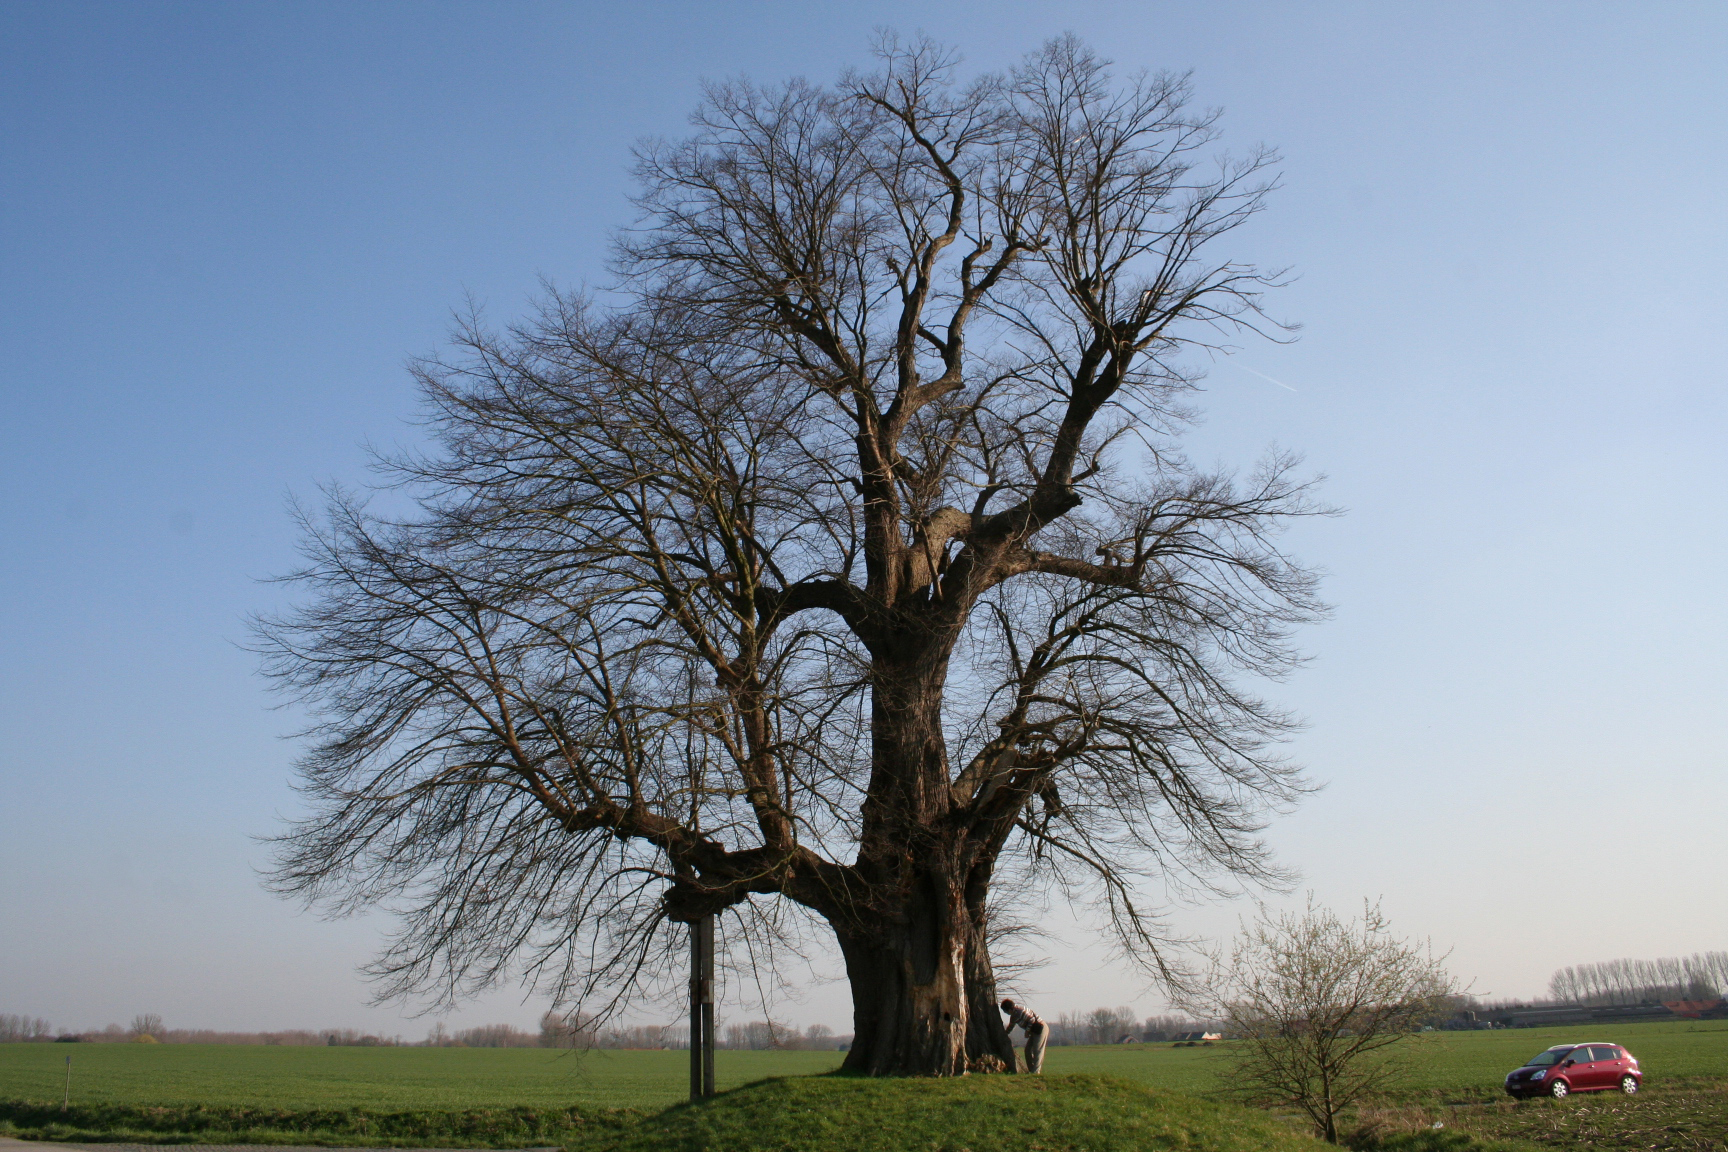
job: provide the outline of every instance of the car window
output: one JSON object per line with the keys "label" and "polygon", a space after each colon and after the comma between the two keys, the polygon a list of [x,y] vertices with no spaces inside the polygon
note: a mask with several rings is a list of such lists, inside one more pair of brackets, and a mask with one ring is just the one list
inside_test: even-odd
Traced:
{"label": "car window", "polygon": [[1581,1064],[1590,1062],[1591,1058],[1590,1049],[1587,1047],[1578,1047],[1567,1053],[1565,1059],[1571,1062]]}
{"label": "car window", "polygon": [[1613,1061],[1621,1058],[1619,1050],[1615,1046],[1594,1047],[1595,1059],[1601,1061]]}
{"label": "car window", "polygon": [[1567,1054],[1565,1050],[1558,1050],[1550,1049],[1540,1053],[1527,1062],[1526,1067],[1549,1067],[1554,1065]]}

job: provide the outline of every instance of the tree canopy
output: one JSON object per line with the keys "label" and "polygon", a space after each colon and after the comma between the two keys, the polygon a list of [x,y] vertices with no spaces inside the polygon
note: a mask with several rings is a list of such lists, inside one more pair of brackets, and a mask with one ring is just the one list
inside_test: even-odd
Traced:
{"label": "tree canopy", "polygon": [[952,54],[928,41],[881,43],[878,71],[817,85],[712,84],[686,138],[639,149],[639,221],[617,238],[615,287],[596,297],[549,288],[533,315],[501,330],[469,315],[445,354],[418,362],[431,447],[382,466],[416,500],[412,514],[385,518],[342,491],[306,522],[305,605],[259,626],[268,671],[316,716],[301,770],[311,812],[281,836],[277,887],[340,911],[379,903],[400,912],[401,930],[377,966],[391,990],[463,993],[525,970],[567,1000],[636,994],[662,969],[670,923],[734,909],[736,940],[767,946],[803,913],[832,927],[854,988],[857,1070],[951,1072],[1006,1051],[989,948],[992,886],[1055,881],[1096,898],[1129,953],[1175,976],[1142,888],[1148,876],[1212,883],[1276,877],[1257,831],[1303,784],[1275,749],[1293,721],[1251,688],[1294,667],[1291,630],[1321,614],[1312,574],[1275,546],[1282,524],[1317,511],[1291,457],[1274,455],[1244,478],[1195,470],[1179,451],[1198,350],[1265,327],[1259,293],[1278,279],[1212,250],[1263,205],[1272,156],[1215,157],[1216,114],[1191,111],[1186,77],[1148,73],[1120,80],[1082,43],[1063,37],[1003,73],[962,82]]}

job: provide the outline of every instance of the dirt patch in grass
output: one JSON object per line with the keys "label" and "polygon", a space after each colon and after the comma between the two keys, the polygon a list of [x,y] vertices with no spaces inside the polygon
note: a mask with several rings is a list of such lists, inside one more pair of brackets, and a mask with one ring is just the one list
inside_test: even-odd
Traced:
{"label": "dirt patch in grass", "polygon": [[1507,1142],[1523,1147],[1659,1152],[1723,1152],[1728,1149],[1728,1085],[1716,1084],[1647,1090],[1629,1098],[1618,1093],[1579,1094],[1562,1101],[1540,1099],[1461,1104],[1405,1104],[1362,1108],[1352,1145],[1359,1148],[1404,1147],[1409,1136],[1425,1132],[1458,1133],[1482,1140]]}

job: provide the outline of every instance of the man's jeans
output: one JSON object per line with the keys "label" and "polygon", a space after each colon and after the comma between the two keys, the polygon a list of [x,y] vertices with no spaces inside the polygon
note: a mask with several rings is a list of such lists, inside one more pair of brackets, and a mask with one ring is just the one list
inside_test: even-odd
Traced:
{"label": "man's jeans", "polygon": [[1048,1024],[1040,1023],[1027,1030],[1024,1051],[1027,1072],[1033,1074],[1041,1073],[1049,1030]]}

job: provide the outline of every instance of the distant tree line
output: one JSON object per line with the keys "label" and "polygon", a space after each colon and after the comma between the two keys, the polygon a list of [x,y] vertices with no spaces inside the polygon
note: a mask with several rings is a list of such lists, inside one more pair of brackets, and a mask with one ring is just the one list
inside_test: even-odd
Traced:
{"label": "distant tree line", "polygon": [[539,1046],[565,1048],[638,1049],[687,1048],[689,1043],[688,1027],[679,1025],[638,1025],[604,1024],[596,1018],[582,1013],[561,1014],[548,1011],[540,1020]]}
{"label": "distant tree line", "polygon": [[[540,1036],[536,1039],[518,1032],[522,1046],[617,1049],[687,1048],[690,1039],[686,1025],[603,1025],[587,1015],[575,1014],[567,1016],[549,1012],[542,1018]],[[717,1035],[716,1048],[739,1050],[843,1050],[852,1037],[836,1035],[828,1025],[814,1024],[803,1030],[765,1020],[723,1025]],[[490,1046],[507,1046],[501,1042]]]}
{"label": "distant tree line", "polygon": [[1155,1015],[1141,1019],[1128,1007],[1106,1008],[1100,1007],[1084,1013],[1062,1013],[1047,1021],[1051,1029],[1048,1043],[1053,1046],[1094,1045],[1130,1042],[1158,1042],[1169,1041],[1184,1033],[1198,1031],[1219,1031],[1217,1023],[1192,1020],[1182,1015]]}
{"label": "distant tree line", "polygon": [[1550,982],[1550,993],[1556,1001],[1587,1006],[1615,1006],[1664,1001],[1720,999],[1728,985],[1728,951],[1707,951],[1683,957],[1667,957],[1650,960],[1624,959],[1565,967],[1555,972]]}
{"label": "distant tree line", "polygon": [[1182,1031],[1189,1031],[1193,1026],[1180,1017],[1153,1016],[1143,1020],[1131,1009],[1093,1009],[1088,1012],[1067,1012],[1044,1020],[1051,1028],[1050,1045],[1079,1045],[1083,1043],[1119,1043],[1126,1040],[1168,1040]]}
{"label": "distant tree line", "polygon": [[392,1047],[399,1046],[415,1046],[406,1042],[399,1036],[384,1037],[351,1029],[341,1029],[323,1033],[324,1043],[328,1046]]}
{"label": "distant tree line", "polygon": [[52,1040],[54,1036],[50,1023],[44,1019],[12,1014],[0,1014],[0,1043],[13,1043]]}
{"label": "distant tree line", "polygon": [[[129,1027],[111,1023],[104,1028],[74,1032],[57,1031],[47,1019],[15,1014],[0,1014],[0,1043],[71,1041],[98,1043],[134,1043],[380,1047],[413,1046],[494,1048],[573,1047],[656,1049],[688,1047],[688,1029],[682,1026],[648,1025],[598,1027],[588,1019],[574,1024],[553,1013],[547,1013],[537,1034],[508,1024],[489,1024],[451,1032],[439,1022],[422,1042],[405,1041],[401,1036],[383,1036],[354,1029],[292,1030],[257,1032],[198,1029],[168,1029],[156,1013],[136,1016]],[[725,1047],[834,1048],[832,1029],[817,1024],[802,1033],[784,1027],[755,1023],[731,1028]],[[779,1043],[762,1043],[759,1037],[772,1031]]]}
{"label": "distant tree line", "polygon": [[828,1025],[812,1024],[802,1032],[795,1028],[766,1021],[753,1021],[743,1024],[729,1024],[722,1029],[716,1043],[717,1047],[736,1050],[809,1050],[828,1051],[843,1050],[849,1047],[851,1037],[836,1035]]}
{"label": "distant tree line", "polygon": [[438,1023],[424,1042],[426,1046],[441,1047],[507,1048],[529,1048],[542,1046],[541,1037],[535,1033],[524,1030],[508,1024],[494,1024],[478,1026],[447,1033],[444,1024]]}
{"label": "distant tree line", "polygon": [[[530,1046],[619,1049],[628,1048],[683,1048],[688,1046],[688,1028],[678,1025],[602,1026],[586,1016],[563,1016],[550,1012],[543,1016],[539,1038],[503,1025],[452,1034],[447,1042],[478,1046]],[[1185,1032],[1221,1030],[1218,1022],[1198,1021],[1179,1015],[1154,1015],[1142,1019],[1129,1007],[1121,1007],[1060,1014],[1048,1020],[1051,1030],[1048,1044],[1065,1046],[1168,1041]],[[721,1025],[715,1046],[725,1050],[845,1050],[853,1038],[816,1023],[801,1031],[788,1025],[761,1020]]]}
{"label": "distant tree line", "polygon": [[172,1029],[165,1027],[161,1015],[150,1013],[136,1016],[128,1027],[113,1022],[100,1029],[73,1031],[56,1030],[47,1019],[0,1013],[0,1043],[41,1042],[137,1043],[309,1046],[397,1046],[404,1043],[401,1037],[383,1037],[349,1029],[259,1031],[228,1031],[208,1029]]}
{"label": "distant tree line", "polygon": [[[439,1022],[420,1043],[346,1029],[253,1032],[166,1028],[156,1014],[138,1016],[129,1028],[110,1023],[105,1029],[66,1034],[65,1038],[89,1042],[126,1043],[148,1034],[159,1043],[309,1046],[407,1046],[505,1048],[683,1049],[688,1047],[688,1028],[683,1025],[605,1025],[585,1015],[544,1014],[537,1034],[508,1024],[490,1024],[452,1031]],[[1052,1046],[1168,1041],[1184,1031],[1218,1030],[1217,1025],[1168,1014],[1140,1018],[1128,1007],[1059,1014],[1050,1021]],[[740,1050],[844,1050],[852,1039],[821,1023],[802,1029],[760,1020],[723,1025],[716,1040],[718,1048]],[[0,1014],[0,1043],[48,1042],[62,1037],[46,1019]]]}

